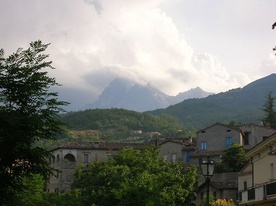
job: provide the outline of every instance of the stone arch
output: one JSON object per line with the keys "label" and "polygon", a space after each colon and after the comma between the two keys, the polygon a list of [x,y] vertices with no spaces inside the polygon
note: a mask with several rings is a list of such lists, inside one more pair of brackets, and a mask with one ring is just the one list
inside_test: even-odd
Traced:
{"label": "stone arch", "polygon": [[76,160],[75,156],[72,154],[67,154],[64,156],[64,160],[66,160],[70,162],[75,162]]}

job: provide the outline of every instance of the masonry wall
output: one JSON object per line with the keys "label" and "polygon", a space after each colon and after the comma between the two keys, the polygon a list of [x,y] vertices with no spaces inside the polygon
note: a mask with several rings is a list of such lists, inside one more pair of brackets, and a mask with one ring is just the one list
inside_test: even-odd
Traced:
{"label": "masonry wall", "polygon": [[249,143],[248,145],[244,145],[244,140],[243,143],[244,146],[247,150],[250,149],[262,141],[267,137],[271,135],[276,132],[276,130],[269,128],[256,125],[252,124],[247,124],[240,127],[243,131],[244,133],[248,133],[249,135],[248,137]]}
{"label": "masonry wall", "polygon": [[226,140],[227,136],[232,138],[232,144],[236,143],[237,144],[241,144],[242,142],[242,137],[241,132],[232,128],[221,125],[218,124],[208,128],[206,130],[202,130],[198,132],[197,137],[197,146],[196,151],[201,151],[202,149],[202,142],[206,142],[206,150],[209,151],[223,151],[227,149]]}
{"label": "masonry wall", "polygon": [[80,165],[84,165],[94,161],[98,161],[102,162],[107,160],[112,157],[112,155],[116,154],[117,150],[89,149],[58,149],[52,152],[53,156],[49,162],[52,167],[59,170],[61,172],[51,175],[49,182],[47,185],[47,190],[50,192],[59,192],[66,191],[64,192],[70,191],[74,178],[74,174],[76,170]]}

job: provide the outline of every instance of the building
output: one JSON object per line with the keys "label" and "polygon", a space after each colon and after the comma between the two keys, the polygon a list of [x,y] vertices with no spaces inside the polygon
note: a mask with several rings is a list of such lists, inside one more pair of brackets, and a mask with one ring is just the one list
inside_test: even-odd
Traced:
{"label": "building", "polygon": [[183,162],[187,164],[189,164],[191,155],[194,153],[195,149],[195,138],[188,137],[190,138],[178,139],[168,139],[159,143],[160,148],[159,155],[160,157],[165,159],[168,162]]}
{"label": "building", "polygon": [[[246,124],[239,127],[234,127],[226,125],[219,123],[214,124],[201,130],[197,131],[195,152],[191,156],[191,163],[199,167],[203,159],[208,156],[216,162],[214,163],[220,163],[223,152],[229,148],[233,144],[237,144],[242,145],[248,150],[255,146],[255,145],[259,143],[275,132],[275,130],[270,128],[265,127],[253,124]],[[213,191],[209,194],[217,198],[224,198],[236,200],[238,199],[238,173],[233,174],[221,173],[223,174],[215,174],[211,181],[211,188],[209,188]],[[199,180],[199,189],[197,198],[197,202],[202,201],[202,197],[206,195],[206,186],[203,178]],[[221,178],[216,178],[217,175],[221,175]]]}
{"label": "building", "polygon": [[195,152],[191,157],[191,163],[197,166],[201,164],[203,158],[207,157],[208,156],[212,158],[215,162],[220,162],[220,157],[222,153],[226,150],[233,144],[241,144],[243,135],[242,134],[242,130],[238,128],[225,125],[220,123],[215,124],[201,130],[197,131]]}
{"label": "building", "polygon": [[244,146],[246,150],[248,150],[252,148],[256,145],[258,144],[272,134],[276,132],[276,130],[274,129],[263,126],[251,123],[249,124],[245,124],[239,127],[242,130],[243,134],[241,145],[243,145]]}
{"label": "building", "polygon": [[112,142],[114,143],[106,142],[73,142],[66,145],[51,150],[52,156],[49,160],[50,165],[55,169],[60,170],[56,174],[51,176],[48,184],[47,185],[47,189],[49,192],[68,191],[70,190],[73,179],[73,175],[76,170],[78,166],[87,164],[94,161],[106,161],[118,152],[121,148],[130,148],[141,149],[145,147],[145,144],[131,143],[120,143]]}
{"label": "building", "polygon": [[240,171],[238,178],[239,200],[240,205],[244,205],[248,206],[253,205],[272,206],[276,206],[276,132],[255,146],[247,153],[250,159],[250,163]]}
{"label": "building", "polygon": [[[237,198],[237,193],[238,183],[237,179],[238,173],[236,172],[231,172],[229,173],[216,173],[212,176],[209,187],[210,196],[211,196],[215,199],[231,199],[236,200]],[[196,201],[196,205],[202,205],[203,200],[206,195],[206,192],[207,186],[204,178],[203,178],[199,180],[199,185],[197,193],[198,193]]]}

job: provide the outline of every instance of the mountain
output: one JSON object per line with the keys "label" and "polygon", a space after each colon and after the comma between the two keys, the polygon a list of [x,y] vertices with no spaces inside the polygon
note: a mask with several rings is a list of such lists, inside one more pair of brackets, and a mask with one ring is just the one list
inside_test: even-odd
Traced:
{"label": "mountain", "polygon": [[181,123],[186,126],[191,125],[199,129],[213,124],[217,122],[226,123],[233,121],[237,123],[254,123],[259,124],[263,115],[262,109],[269,92],[276,93],[276,74],[271,74],[271,75],[255,81],[242,88],[233,89],[226,92],[211,95],[205,98],[197,99],[189,99],[177,104],[168,107],[168,108],[151,111],[151,113],[156,115],[167,114],[178,117]]}
{"label": "mountain", "polygon": [[180,93],[176,96],[170,96],[165,94],[156,88],[155,88],[148,84],[140,84],[130,80],[121,78],[115,78],[104,90],[99,97],[97,101],[92,104],[87,105],[84,109],[93,109],[97,108],[101,109],[112,108],[121,108],[140,112],[153,110],[161,108],[165,108],[170,105],[178,103],[186,99],[191,98],[202,98],[207,96],[211,94],[202,90],[198,87],[185,92]]}

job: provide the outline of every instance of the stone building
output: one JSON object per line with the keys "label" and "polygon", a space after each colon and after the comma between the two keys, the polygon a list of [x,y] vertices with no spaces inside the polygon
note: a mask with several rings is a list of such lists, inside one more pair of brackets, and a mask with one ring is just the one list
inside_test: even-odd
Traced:
{"label": "stone building", "polygon": [[168,139],[159,143],[160,148],[159,155],[160,157],[165,159],[168,162],[182,162],[186,164],[190,164],[190,158],[193,153],[194,153],[195,149],[195,138],[194,138],[188,137],[190,138],[176,139]]}
{"label": "stone building", "polygon": [[77,168],[81,165],[87,164],[94,161],[106,161],[118,152],[121,148],[130,148],[141,149],[145,147],[145,144],[131,143],[120,143],[112,142],[114,143],[106,142],[73,142],[68,144],[54,149],[50,151],[52,154],[52,158],[49,159],[49,163],[50,163],[52,167],[59,170],[56,175],[52,175],[47,185],[47,189],[49,192],[68,191],[70,190],[73,179],[73,175]]}
{"label": "stone building", "polygon": [[[274,133],[276,131],[273,129],[253,124],[246,124],[239,127],[234,127],[226,125],[219,123],[215,124],[200,130],[197,132],[196,141],[196,146],[194,154],[191,155],[191,163],[199,167],[202,162],[202,160],[208,156],[213,159],[215,163],[220,163],[223,152],[229,148],[232,144],[236,144],[243,145],[247,150],[253,147],[260,142],[262,142],[268,136]],[[230,198],[237,201],[238,195],[238,178],[237,173],[234,177],[231,173],[231,178],[230,179],[226,173],[219,179],[214,177],[221,174],[215,174],[211,181],[211,187],[213,190],[210,195],[214,195],[214,197],[221,198]],[[204,177],[199,182],[199,190],[197,200],[199,203],[206,194],[206,187]]]}

